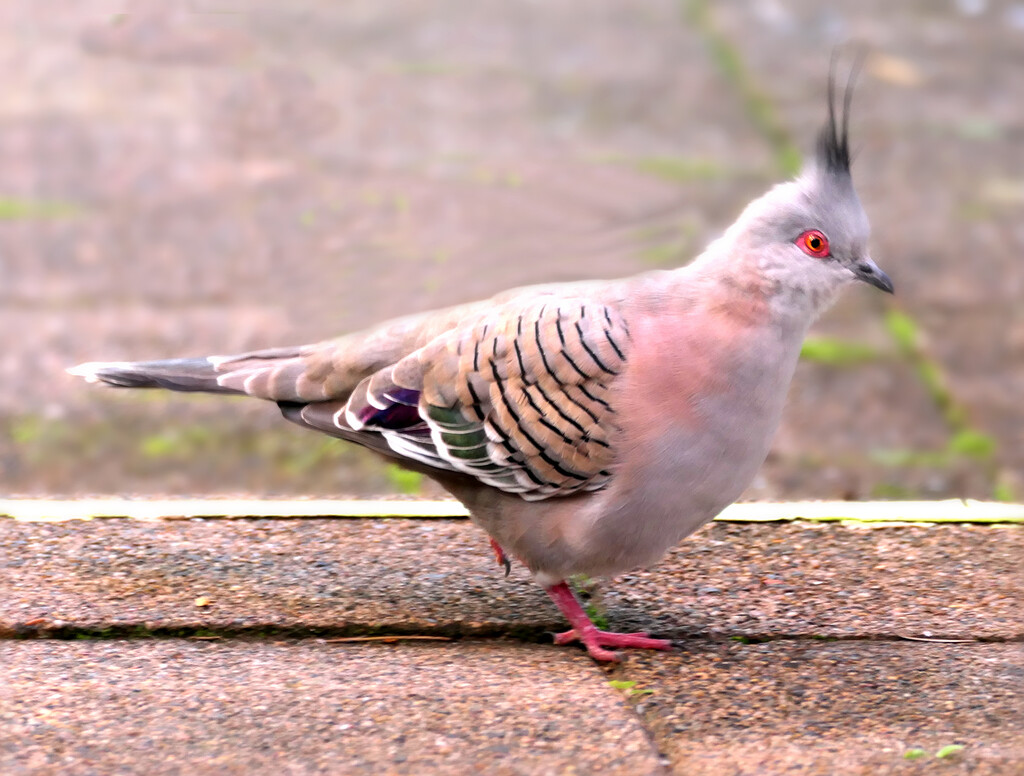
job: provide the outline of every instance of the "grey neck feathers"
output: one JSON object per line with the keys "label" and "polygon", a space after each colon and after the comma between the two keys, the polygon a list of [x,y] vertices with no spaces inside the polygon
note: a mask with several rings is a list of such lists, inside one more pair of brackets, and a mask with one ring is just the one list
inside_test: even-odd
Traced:
{"label": "grey neck feathers", "polygon": [[799,266],[794,267],[794,256],[788,245],[751,246],[741,223],[737,223],[714,242],[696,259],[682,270],[687,276],[687,281],[706,294],[735,299],[737,304],[767,304],[770,311],[769,320],[800,337],[816,318],[832,304],[844,282],[838,274],[830,272],[801,272]]}

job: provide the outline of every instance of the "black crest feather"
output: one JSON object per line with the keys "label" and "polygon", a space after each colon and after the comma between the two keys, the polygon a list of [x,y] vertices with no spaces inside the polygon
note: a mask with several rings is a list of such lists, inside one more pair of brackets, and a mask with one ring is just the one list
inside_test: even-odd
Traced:
{"label": "black crest feather", "polygon": [[849,176],[851,159],[849,144],[849,117],[854,84],[864,59],[864,53],[862,49],[856,57],[850,71],[842,101],[842,112],[837,123],[835,87],[835,71],[836,57],[834,53],[830,64],[827,95],[828,101],[828,121],[819,133],[817,145],[817,161],[820,169],[830,174],[840,176]]}

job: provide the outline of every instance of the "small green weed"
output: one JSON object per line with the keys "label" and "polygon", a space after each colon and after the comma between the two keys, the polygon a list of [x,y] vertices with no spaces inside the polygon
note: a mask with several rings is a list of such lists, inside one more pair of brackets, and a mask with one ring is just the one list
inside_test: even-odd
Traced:
{"label": "small green weed", "polygon": [[[948,758],[964,750],[965,746],[957,744],[951,744],[942,747],[936,751],[934,757],[938,759],[943,759]],[[920,748],[913,748],[904,752],[903,757],[908,760],[917,760],[928,756],[928,752]]]}
{"label": "small green weed", "polygon": [[636,689],[637,682],[629,680],[610,680],[606,683],[614,689],[624,692],[629,697],[633,697],[647,695],[655,693],[653,689]]}
{"label": "small green weed", "polygon": [[593,603],[588,603],[584,608],[592,623],[598,628],[602,630],[607,630],[609,626],[608,620],[598,607]]}

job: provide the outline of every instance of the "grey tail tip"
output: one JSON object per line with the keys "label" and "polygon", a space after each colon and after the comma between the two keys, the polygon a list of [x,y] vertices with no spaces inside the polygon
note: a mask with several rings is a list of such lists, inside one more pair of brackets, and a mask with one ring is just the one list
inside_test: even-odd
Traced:
{"label": "grey tail tip", "polygon": [[69,374],[81,377],[91,383],[101,383],[120,388],[162,388],[176,391],[193,392],[235,392],[221,387],[217,381],[216,358],[194,358],[139,362],[88,362],[66,369]]}
{"label": "grey tail tip", "polygon": [[86,382],[93,383],[107,382],[111,379],[115,379],[116,375],[131,367],[130,362],[86,362],[66,369],[66,373],[83,378]]}

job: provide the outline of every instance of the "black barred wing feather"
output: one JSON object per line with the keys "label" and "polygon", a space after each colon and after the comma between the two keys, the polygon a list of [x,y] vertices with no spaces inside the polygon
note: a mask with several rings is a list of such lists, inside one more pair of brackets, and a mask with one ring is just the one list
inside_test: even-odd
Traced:
{"label": "black barred wing feather", "polygon": [[629,353],[629,334],[626,322],[612,308],[578,299],[548,299],[526,306],[506,306],[441,335],[426,346],[364,380],[333,419],[335,425],[358,433],[383,436],[392,452],[433,467],[468,474],[489,485],[533,500],[598,489],[607,484],[613,459],[612,436],[617,429],[609,392]]}

